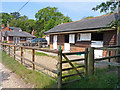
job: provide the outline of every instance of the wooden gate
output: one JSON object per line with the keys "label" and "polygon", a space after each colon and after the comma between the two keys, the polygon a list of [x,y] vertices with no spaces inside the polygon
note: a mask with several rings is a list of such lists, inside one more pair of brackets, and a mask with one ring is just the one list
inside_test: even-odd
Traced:
{"label": "wooden gate", "polygon": [[[59,51],[58,58],[58,73],[59,71],[58,76],[58,88],[61,88],[63,84],[64,85],[77,81],[78,81],[82,78],[84,78],[85,74],[87,74],[88,59],[88,49],[86,48],[87,49],[83,52],[75,52],[71,53],[73,52],[66,53],[62,53],[62,50]],[[79,54],[84,54],[84,58],[81,59],[69,60],[70,59],[66,56],[69,55],[78,55]],[[63,79],[68,78],[74,76],[76,76],[77,75],[81,78],[73,80],[72,81],[64,82],[63,83]],[[70,71],[68,70],[75,70],[76,72],[76,73],[68,75],[63,76],[62,72],[66,71]],[[72,62],[78,62],[79,61],[84,61],[84,65],[75,66]],[[66,68],[62,69],[64,68],[62,67],[64,63],[68,63],[71,67],[70,68]],[[78,68],[84,68],[84,72],[79,71]],[[61,59],[64,57],[65,60]]]}

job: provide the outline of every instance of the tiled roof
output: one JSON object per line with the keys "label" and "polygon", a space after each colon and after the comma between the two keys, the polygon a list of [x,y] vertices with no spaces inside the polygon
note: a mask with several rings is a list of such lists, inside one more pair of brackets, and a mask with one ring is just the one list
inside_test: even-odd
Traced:
{"label": "tiled roof", "polygon": [[6,32],[8,36],[12,36],[25,37],[37,37],[35,36],[34,36],[26,32],[20,31],[6,31]]}
{"label": "tiled roof", "polygon": [[10,29],[15,30],[21,30],[21,28],[15,27],[9,27]]}
{"label": "tiled roof", "polygon": [[113,14],[110,14],[97,17],[86,19],[81,20],[67,23],[63,24],[61,24],[53,28],[48,31],[45,32],[45,34],[50,33],[56,33],[63,32],[78,31],[89,30],[96,29],[97,29],[109,27],[111,26],[107,24],[114,23],[117,19],[118,21],[118,14],[116,13]]}

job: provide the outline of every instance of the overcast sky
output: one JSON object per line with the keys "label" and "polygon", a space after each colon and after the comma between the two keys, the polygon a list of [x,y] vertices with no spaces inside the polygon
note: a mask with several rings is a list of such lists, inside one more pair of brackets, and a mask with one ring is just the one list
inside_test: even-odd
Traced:
{"label": "overcast sky", "polygon": [[[37,11],[48,6],[55,7],[57,7],[59,11],[63,13],[66,16],[68,16],[74,21],[82,19],[83,17],[92,16],[99,16],[103,14],[104,13],[99,13],[99,11],[96,12],[92,10],[92,8],[104,1],[106,0],[84,0],[84,3],[83,0],[30,0],[30,1],[20,12],[22,16],[23,15],[29,16],[27,17],[30,19],[35,19],[35,13],[39,12]],[[18,0],[2,0],[2,7],[1,12],[6,12],[8,13],[20,11],[19,10],[28,0],[19,0],[21,2],[17,2]]]}

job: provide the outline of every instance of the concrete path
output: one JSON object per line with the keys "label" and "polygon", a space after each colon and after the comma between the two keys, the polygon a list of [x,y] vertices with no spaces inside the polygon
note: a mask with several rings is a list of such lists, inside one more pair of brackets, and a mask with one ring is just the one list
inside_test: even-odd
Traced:
{"label": "concrete path", "polygon": [[34,85],[27,84],[14,73],[8,69],[2,64],[0,62],[0,89],[3,88],[32,88],[33,86]]}

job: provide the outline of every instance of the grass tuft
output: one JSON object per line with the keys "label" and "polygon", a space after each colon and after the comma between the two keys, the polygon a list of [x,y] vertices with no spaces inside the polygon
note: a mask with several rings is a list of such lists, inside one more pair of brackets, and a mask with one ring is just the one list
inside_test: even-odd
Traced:
{"label": "grass tuft", "polygon": [[11,57],[9,55],[5,55],[5,53],[2,53],[2,63],[8,68],[15,73],[27,83],[29,82],[29,83],[33,84],[35,88],[52,88],[56,87],[56,80],[55,80],[48,76],[36,71],[32,71],[28,69],[24,66],[19,63],[19,62],[15,60]]}

